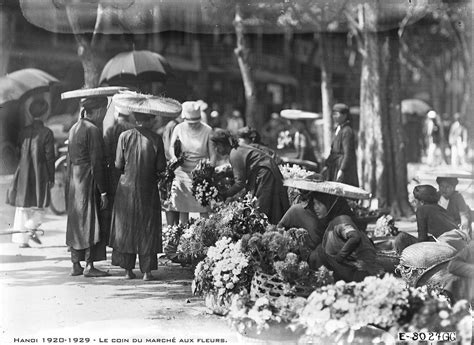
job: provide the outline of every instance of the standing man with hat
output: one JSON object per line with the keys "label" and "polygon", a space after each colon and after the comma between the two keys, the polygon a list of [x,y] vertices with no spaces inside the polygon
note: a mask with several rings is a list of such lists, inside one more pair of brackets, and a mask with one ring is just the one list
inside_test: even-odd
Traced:
{"label": "standing man with hat", "polygon": [[[108,226],[102,213],[108,207],[108,180],[106,163],[105,147],[102,132],[102,123],[106,114],[108,102],[107,97],[125,88],[111,87],[88,89],[71,91],[62,94],[62,99],[73,98],[81,98],[81,115],[79,121],[70,129],[68,143],[68,213],[66,239],[66,244],[70,247],[72,266],[71,276],[83,275],[87,277],[102,277],[110,275],[94,267],[94,262],[106,260],[106,247],[108,240]],[[81,265],[80,261],[86,261],[85,270]]]}
{"label": "standing man with hat", "polygon": [[[162,252],[162,236],[161,205],[158,187],[158,176],[166,167],[163,139],[151,129],[155,116],[175,114],[179,115],[181,108],[180,104],[176,101],[154,96],[136,94],[128,96],[117,95],[113,98],[116,106],[132,112],[136,120],[137,126],[122,133],[118,141],[115,162],[115,167],[122,173],[117,186],[115,203],[113,207],[109,245],[113,248],[112,259],[112,265],[120,266],[125,269],[125,279],[133,279],[137,276],[133,272],[138,254],[140,270],[143,274],[143,280],[148,281],[153,279],[152,271],[158,268],[157,254]],[[163,109],[174,110],[171,114]]]}
{"label": "standing man with hat", "polygon": [[211,164],[214,165],[216,160],[216,155],[214,147],[211,141],[212,128],[209,125],[202,123],[200,106],[198,102],[191,102],[190,101],[182,103],[182,115],[184,122],[179,124],[174,128],[169,148],[170,152],[171,162],[178,160],[173,149],[178,138],[181,143],[181,149],[184,156],[184,161],[182,165],[175,170],[175,180],[173,181],[171,203],[174,210],[180,212],[180,224],[186,224],[189,220],[189,212],[199,212],[203,216],[207,216],[208,208],[201,206],[192,194],[192,178],[191,173],[197,165],[199,161],[209,159]]}
{"label": "standing man with hat", "polygon": [[337,126],[334,139],[331,146],[331,150],[330,154],[326,160],[325,167],[322,172],[322,173],[328,180],[340,182],[358,187],[359,185],[357,170],[357,162],[355,148],[355,134],[351,126],[351,117],[348,106],[341,103],[333,105],[333,119]]}

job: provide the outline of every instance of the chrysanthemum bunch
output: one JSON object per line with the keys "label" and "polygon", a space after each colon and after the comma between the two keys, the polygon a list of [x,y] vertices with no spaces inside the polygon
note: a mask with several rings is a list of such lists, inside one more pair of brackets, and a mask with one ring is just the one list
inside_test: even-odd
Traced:
{"label": "chrysanthemum bunch", "polygon": [[314,175],[314,172],[309,171],[296,164],[291,165],[289,164],[285,164],[283,165],[279,165],[280,172],[281,172],[284,179],[304,179],[312,175]]}
{"label": "chrysanthemum bunch", "polygon": [[247,291],[250,286],[250,280],[252,276],[251,267],[249,266],[248,259],[241,250],[241,242],[233,243],[230,238],[225,237],[216,242],[215,246],[209,248],[205,259],[198,264],[195,270],[193,284],[193,292],[196,294],[202,294],[213,291],[217,292],[219,298],[223,299],[228,297],[241,291]]}
{"label": "chrysanthemum bunch", "polygon": [[339,281],[332,285],[325,286],[317,290],[309,297],[308,301],[297,322],[307,329],[307,334],[316,338],[340,336],[350,330],[356,330],[368,325],[374,325],[386,329],[396,325],[403,312],[402,306],[407,305],[409,293],[403,281],[387,274],[384,278],[368,277],[361,283],[346,283]]}
{"label": "chrysanthemum bunch", "polygon": [[395,225],[393,217],[390,215],[384,215],[377,219],[375,226],[374,235],[376,237],[392,236],[396,236],[399,232],[398,229]]}
{"label": "chrysanthemum bunch", "polygon": [[201,205],[205,207],[211,206],[218,201],[218,190],[215,185],[214,178],[214,168],[207,159],[199,162],[195,168],[191,173],[192,177],[192,194]]}
{"label": "chrysanthemum bunch", "polygon": [[290,323],[295,319],[305,304],[305,299],[299,297],[295,298],[283,297],[283,296],[276,299],[269,299],[265,297],[258,298],[257,300],[252,300],[249,294],[244,292],[234,297],[228,316],[228,320],[232,328],[236,329],[240,334],[253,334],[258,335],[265,331],[270,330],[269,337],[273,336],[275,339],[282,340],[283,336],[282,332],[291,333],[297,329],[290,327]]}

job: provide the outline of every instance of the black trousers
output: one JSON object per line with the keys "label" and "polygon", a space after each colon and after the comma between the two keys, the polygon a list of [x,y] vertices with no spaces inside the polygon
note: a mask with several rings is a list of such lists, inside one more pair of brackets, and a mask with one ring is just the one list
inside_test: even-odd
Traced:
{"label": "black trousers", "polygon": [[80,261],[84,261],[87,263],[91,263],[93,262],[106,260],[106,245],[104,241],[100,241],[100,242],[93,246],[89,248],[80,250],[75,249],[71,247],[70,249],[71,255],[71,263],[80,263]]}
{"label": "black trousers", "polygon": [[[137,254],[122,253],[114,249],[112,253],[112,265],[119,266],[124,269],[131,270],[135,268]],[[139,265],[141,273],[150,272],[158,268],[158,262],[156,254],[151,254],[149,255],[138,255],[139,261]]]}

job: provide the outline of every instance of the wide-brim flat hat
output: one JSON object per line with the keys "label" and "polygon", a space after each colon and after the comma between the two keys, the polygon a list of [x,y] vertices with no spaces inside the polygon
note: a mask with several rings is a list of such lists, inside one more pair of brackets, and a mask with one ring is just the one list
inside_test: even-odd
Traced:
{"label": "wide-brim flat hat", "polygon": [[459,169],[455,169],[448,167],[441,167],[439,168],[434,168],[423,173],[423,175],[426,175],[430,177],[448,178],[467,179],[474,179],[474,175],[472,172],[466,171]]}
{"label": "wide-brim flat hat", "polygon": [[284,186],[305,190],[329,194],[352,199],[369,199],[371,196],[371,194],[361,188],[338,182],[330,181],[320,181],[312,179],[284,179]]}
{"label": "wide-brim flat hat", "polygon": [[116,94],[113,98],[113,102],[116,108],[119,112],[124,114],[137,113],[147,114],[155,116],[172,117],[178,117],[181,113],[182,107],[180,103],[176,100],[159,96],[138,93],[129,91]]}
{"label": "wide-brim flat hat", "polygon": [[299,110],[293,109],[285,109],[280,112],[281,117],[290,120],[316,120],[322,118],[321,114]]}
{"label": "wide-brim flat hat", "polygon": [[192,123],[200,122],[201,120],[201,104],[198,102],[191,101],[187,101],[182,103],[182,118],[186,121]]}
{"label": "wide-brim flat hat", "polygon": [[106,97],[115,95],[119,92],[129,90],[125,87],[115,86],[111,86],[109,87],[99,87],[95,88],[81,89],[65,92],[61,94],[61,99],[70,99],[100,97]]}

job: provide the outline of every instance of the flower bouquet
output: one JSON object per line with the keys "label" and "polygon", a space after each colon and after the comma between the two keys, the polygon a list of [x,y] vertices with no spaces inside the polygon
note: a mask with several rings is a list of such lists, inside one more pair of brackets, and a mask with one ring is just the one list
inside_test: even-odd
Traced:
{"label": "flower bouquet", "polygon": [[171,259],[170,255],[176,254],[180,239],[183,233],[185,228],[183,225],[179,224],[180,225],[168,226],[164,227],[162,232],[163,248],[164,253]]}
{"label": "flower bouquet", "polygon": [[250,287],[250,280],[252,276],[252,269],[248,262],[248,259],[241,250],[241,242],[232,243],[230,238],[224,237],[216,242],[215,246],[211,246],[207,252],[206,258],[197,265],[192,286],[193,294],[205,295],[206,301],[206,306],[214,313],[221,315],[227,314],[229,308],[232,295],[237,294],[242,291],[248,291]]}
{"label": "flower bouquet", "polygon": [[192,177],[192,194],[201,205],[205,207],[210,206],[212,207],[214,203],[218,201],[218,190],[215,185],[214,178],[214,167],[210,164],[209,160],[201,160],[194,169],[191,173]]}
{"label": "flower bouquet", "polygon": [[200,218],[189,223],[187,228],[185,228],[180,238],[177,250],[178,258],[181,263],[186,264],[194,265],[205,258],[208,248],[214,245],[219,238],[220,238],[219,229],[214,226],[215,222],[209,220],[204,218]]}
{"label": "flower bouquet", "polygon": [[258,211],[256,204],[257,199],[248,194],[241,200],[233,201],[227,204],[224,204],[215,211],[222,217],[219,226],[221,236],[226,236],[232,238],[233,241],[238,241],[244,234],[264,233],[269,223],[266,215]]}
{"label": "flower bouquet", "polygon": [[263,297],[256,299],[252,299],[248,293],[243,292],[238,295],[234,295],[228,316],[228,321],[231,327],[245,337],[266,340],[274,340],[281,341],[290,340],[294,342],[297,339],[303,334],[303,329],[298,327],[298,325],[292,325],[292,321],[297,317],[300,311],[305,306],[305,299],[300,297],[296,298],[280,297],[276,299],[270,299]]}
{"label": "flower bouquet", "polygon": [[175,152],[177,159],[175,162],[168,161],[164,172],[160,173],[158,177],[158,189],[159,189],[162,206],[167,210],[170,206],[170,202],[172,191],[172,185],[175,175],[174,171],[183,164],[185,158],[185,154],[181,150],[181,145],[178,137],[175,143]]}
{"label": "flower bouquet", "polygon": [[395,222],[392,216],[390,215],[382,215],[381,217],[377,219],[375,226],[374,233],[374,237],[379,237],[394,236],[398,235],[399,231],[397,227],[395,226]]}

